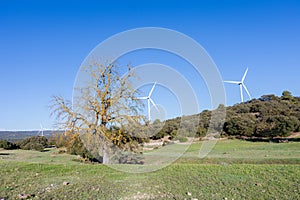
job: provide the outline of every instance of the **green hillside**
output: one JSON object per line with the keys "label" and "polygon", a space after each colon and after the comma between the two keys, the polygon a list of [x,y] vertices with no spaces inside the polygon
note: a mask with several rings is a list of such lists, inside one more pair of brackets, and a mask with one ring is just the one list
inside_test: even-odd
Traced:
{"label": "green hillside", "polygon": [[[281,97],[278,97],[274,95],[265,95],[258,99],[254,99],[244,103],[240,103],[226,108],[226,118],[223,128],[222,126],[221,136],[255,137],[268,138],[281,137],[285,137],[289,135],[293,132],[300,132],[300,98],[292,96],[290,92],[284,91]],[[204,137],[210,124],[211,115],[212,111],[206,110],[199,114],[184,117],[184,124],[180,124],[183,118],[178,118],[167,120],[162,130],[152,138],[154,139],[158,139],[165,136],[176,137],[179,126],[181,131],[181,136],[189,136]],[[222,108],[221,104],[220,108]]]}

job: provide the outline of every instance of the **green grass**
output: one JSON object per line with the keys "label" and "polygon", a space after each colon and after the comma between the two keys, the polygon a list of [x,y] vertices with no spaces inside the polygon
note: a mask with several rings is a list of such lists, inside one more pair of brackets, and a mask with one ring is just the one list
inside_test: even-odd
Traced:
{"label": "green grass", "polygon": [[[39,152],[16,150],[18,151],[0,151],[0,197],[8,197],[16,200],[19,193],[35,194],[35,199],[189,199],[193,198],[204,199],[221,199],[225,198],[232,199],[300,199],[300,178],[299,143],[283,143],[279,144],[267,143],[255,143],[233,140],[219,141],[212,152],[204,159],[196,158],[201,144],[192,144],[184,156],[171,165],[155,172],[134,174],[120,172],[103,165],[95,164],[84,164],[74,161],[75,156],[57,154],[55,149],[47,152]],[[175,150],[179,150],[185,146],[169,146]],[[67,181],[71,184],[64,187],[63,181]],[[193,194],[188,197],[187,192]]]}
{"label": "green grass", "polygon": [[[21,162],[39,163],[64,164],[79,164],[73,161],[74,160],[78,159],[78,157],[74,155],[62,154],[58,154],[56,149],[52,149],[48,148],[50,149],[45,149],[45,152],[32,151],[18,150],[4,150],[0,151],[0,160],[20,161]],[[1,154],[5,154],[3,155],[1,157]]]}
{"label": "green grass", "polygon": [[220,164],[224,163],[235,164],[300,164],[300,143],[296,142],[286,143],[277,143],[255,142],[251,142],[236,140],[222,140],[224,141],[219,141],[206,158],[202,159],[195,159],[198,155],[199,151],[199,146],[202,144],[192,144],[186,152],[177,162],[200,163],[208,164],[211,163]]}

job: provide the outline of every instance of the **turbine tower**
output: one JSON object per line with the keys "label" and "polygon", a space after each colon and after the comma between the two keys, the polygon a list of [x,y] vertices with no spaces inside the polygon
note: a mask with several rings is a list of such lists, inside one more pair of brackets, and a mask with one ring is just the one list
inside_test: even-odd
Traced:
{"label": "turbine tower", "polygon": [[40,129],[38,133],[38,135],[41,134],[41,136],[44,136],[43,127],[41,123],[40,125]]}
{"label": "turbine tower", "polygon": [[247,68],[241,80],[242,81],[225,81],[223,82],[235,84],[239,85],[240,89],[241,102],[244,102],[243,92],[243,88],[244,88],[249,97],[249,99],[252,99],[250,94],[245,84],[244,85],[244,81],[246,77],[248,70],[248,68]]}
{"label": "turbine tower", "polygon": [[156,105],[152,99],[151,100],[151,96],[153,92],[156,85],[156,82],[155,82],[150,91],[148,95],[149,96],[141,97],[136,98],[142,100],[147,100],[148,112],[148,120],[151,121],[150,105],[151,104],[158,110],[157,106]]}

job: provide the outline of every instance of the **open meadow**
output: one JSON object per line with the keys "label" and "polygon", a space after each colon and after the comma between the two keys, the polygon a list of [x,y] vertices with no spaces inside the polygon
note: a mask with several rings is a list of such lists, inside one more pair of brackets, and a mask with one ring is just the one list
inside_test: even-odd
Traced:
{"label": "open meadow", "polygon": [[0,150],[0,198],[17,199],[19,194],[30,194],[32,199],[300,199],[300,146],[299,142],[281,143],[251,142],[235,140],[224,140],[217,142],[216,146],[206,158],[202,159],[197,158],[201,142],[192,144],[183,156],[174,163],[160,170],[154,172],[133,174],[117,171],[107,166],[99,164],[84,164],[79,161],[78,157],[66,154],[58,154],[56,149],[48,149],[44,152],[17,150]]}

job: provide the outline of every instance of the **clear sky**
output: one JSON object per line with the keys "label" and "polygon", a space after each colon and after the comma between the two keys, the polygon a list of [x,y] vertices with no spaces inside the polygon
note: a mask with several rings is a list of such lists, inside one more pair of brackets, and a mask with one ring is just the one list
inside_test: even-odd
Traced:
{"label": "clear sky", "polygon": [[[47,128],[52,128],[53,120],[49,114],[50,99],[52,95],[61,95],[71,100],[73,86],[77,71],[81,63],[91,50],[102,41],[114,34],[130,29],[142,27],[163,27],[179,31],[193,38],[204,47],[217,65],[224,80],[239,80],[248,66],[249,72],[245,82],[250,92],[255,99],[264,94],[272,94],[281,95],[283,90],[290,90],[294,96],[300,96],[299,78],[300,77],[300,1],[247,0],[163,1],[80,1],[49,0],[37,1],[29,0],[25,1],[3,0],[0,3],[0,130],[24,130],[39,129],[40,123]],[[238,86],[234,85],[225,85],[227,96],[227,106],[240,102]],[[142,61],[131,56],[133,65]]]}

